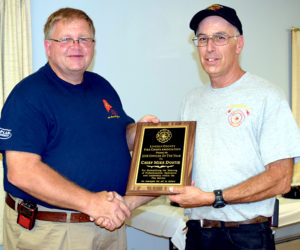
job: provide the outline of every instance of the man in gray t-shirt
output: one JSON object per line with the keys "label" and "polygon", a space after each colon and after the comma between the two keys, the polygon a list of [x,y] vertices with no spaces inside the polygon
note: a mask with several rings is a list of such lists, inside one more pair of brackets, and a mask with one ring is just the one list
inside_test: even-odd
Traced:
{"label": "man in gray t-shirt", "polygon": [[209,76],[210,84],[203,85],[187,94],[182,105],[181,120],[197,120],[197,126],[193,170],[193,185],[185,187],[174,187],[170,188],[175,194],[169,196],[170,200],[178,203],[182,206],[187,208],[184,213],[189,216],[186,249],[275,249],[270,220],[273,214],[275,196],[289,191],[293,170],[293,158],[300,156],[300,133],[289,106],[281,92],[270,83],[242,69],[239,64],[239,56],[243,48],[244,42],[242,25],[234,9],[220,5],[213,5],[199,12],[192,18],[190,26],[196,35],[194,39],[202,66]]}

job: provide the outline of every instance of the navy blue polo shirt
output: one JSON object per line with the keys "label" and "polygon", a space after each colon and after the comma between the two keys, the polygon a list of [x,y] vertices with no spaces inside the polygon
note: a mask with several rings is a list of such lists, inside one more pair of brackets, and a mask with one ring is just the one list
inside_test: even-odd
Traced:
{"label": "navy blue polo shirt", "polygon": [[37,200],[8,182],[6,175],[7,171],[4,150],[10,150],[34,153],[41,156],[42,161],[71,181],[86,189],[96,192],[103,191],[115,191],[122,195],[125,193],[131,158],[126,141],[126,126],[135,121],[124,112],[119,96],[107,80],[92,72],[85,72],[83,83],[76,85],[70,84],[57,77],[47,62],[45,66],[23,80],[14,88],[3,107],[0,122],[0,148],[4,158],[4,187],[5,191],[21,199],[31,199],[44,206],[51,207],[53,206]]}

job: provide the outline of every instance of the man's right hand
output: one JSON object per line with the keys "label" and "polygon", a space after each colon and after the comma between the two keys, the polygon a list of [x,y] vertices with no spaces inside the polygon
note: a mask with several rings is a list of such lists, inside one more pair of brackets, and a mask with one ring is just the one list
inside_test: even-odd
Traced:
{"label": "man's right hand", "polygon": [[94,201],[91,201],[92,205],[91,204],[90,217],[92,222],[93,220],[95,224],[108,230],[112,231],[122,226],[126,218],[130,217],[131,214],[129,209],[124,200],[120,195],[115,192],[110,192],[102,191],[94,194]]}

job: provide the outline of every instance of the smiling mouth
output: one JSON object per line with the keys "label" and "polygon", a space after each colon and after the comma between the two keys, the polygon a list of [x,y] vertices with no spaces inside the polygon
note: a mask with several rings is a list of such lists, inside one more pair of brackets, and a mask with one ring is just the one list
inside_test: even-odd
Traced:
{"label": "smiling mouth", "polygon": [[218,59],[208,58],[207,61],[210,62],[216,61]]}

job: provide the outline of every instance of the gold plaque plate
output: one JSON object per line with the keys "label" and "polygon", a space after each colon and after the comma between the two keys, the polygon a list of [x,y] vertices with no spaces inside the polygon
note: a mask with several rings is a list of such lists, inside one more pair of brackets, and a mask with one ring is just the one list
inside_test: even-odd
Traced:
{"label": "gold plaque plate", "polygon": [[138,123],[137,126],[135,141],[127,188],[126,195],[147,195],[156,196],[169,194],[169,186],[185,186],[191,184],[191,177],[193,158],[196,123],[195,121],[185,121],[179,122],[172,122],[148,123]]}

